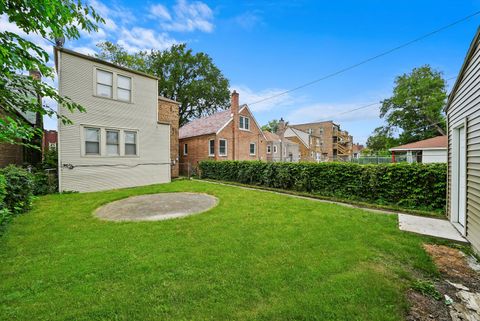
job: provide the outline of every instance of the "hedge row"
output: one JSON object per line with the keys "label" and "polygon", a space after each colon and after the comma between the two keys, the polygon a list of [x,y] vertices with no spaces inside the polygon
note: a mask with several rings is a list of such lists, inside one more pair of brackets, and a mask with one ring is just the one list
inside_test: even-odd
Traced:
{"label": "hedge row", "polygon": [[405,163],[370,165],[364,165],[349,163],[299,163],[247,161],[204,161],[199,164],[201,178],[235,182],[241,183],[310,193],[327,197],[367,202],[386,205],[393,205],[407,208],[432,211],[444,210],[446,202],[446,164],[411,164]]}

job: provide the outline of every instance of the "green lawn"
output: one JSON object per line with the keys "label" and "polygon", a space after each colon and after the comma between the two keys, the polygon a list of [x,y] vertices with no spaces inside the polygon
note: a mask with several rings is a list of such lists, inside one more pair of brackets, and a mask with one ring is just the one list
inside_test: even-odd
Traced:
{"label": "green lawn", "polygon": [[[96,193],[53,195],[40,198],[34,205],[34,210],[15,219],[0,240],[0,320],[370,320],[402,320],[407,310],[407,303],[404,296],[412,278],[436,275],[435,267],[421,246],[422,237],[401,232],[397,229],[396,216],[376,214],[367,211],[268,193],[193,181],[177,181],[170,184]],[[134,195],[169,191],[203,192],[217,196],[221,201],[216,208],[202,214],[170,221],[117,223],[100,221],[91,214],[93,210],[105,203]]]}

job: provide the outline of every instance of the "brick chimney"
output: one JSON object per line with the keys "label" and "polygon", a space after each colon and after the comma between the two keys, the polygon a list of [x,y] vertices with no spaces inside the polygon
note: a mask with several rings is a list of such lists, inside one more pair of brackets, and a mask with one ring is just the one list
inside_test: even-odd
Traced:
{"label": "brick chimney", "polygon": [[238,148],[237,144],[238,140],[239,128],[238,130],[239,124],[239,94],[234,90],[231,95],[231,105],[230,107],[231,113],[233,120],[232,128],[232,132],[233,140],[232,138],[233,160],[234,160],[238,159],[237,154],[238,156]]}

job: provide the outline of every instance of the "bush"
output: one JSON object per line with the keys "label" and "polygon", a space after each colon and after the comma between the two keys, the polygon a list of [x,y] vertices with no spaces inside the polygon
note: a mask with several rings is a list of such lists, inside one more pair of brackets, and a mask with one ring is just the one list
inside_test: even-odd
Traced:
{"label": "bush", "polygon": [[33,195],[44,195],[56,193],[58,190],[58,181],[55,172],[49,173],[45,170],[41,169],[33,172]]}
{"label": "bush", "polygon": [[22,168],[10,165],[5,168],[2,171],[6,181],[6,194],[4,200],[5,208],[15,214],[23,213],[30,209],[33,195],[33,181],[32,174]]}
{"label": "bush", "polygon": [[5,198],[7,194],[6,185],[6,180],[4,176],[0,174],[0,226],[1,226],[11,218],[11,213],[10,211],[6,206],[4,202]]}
{"label": "bush", "polygon": [[349,163],[289,163],[285,162],[271,163],[256,161],[204,161],[199,164],[202,178],[236,182],[241,183],[310,193],[332,198],[345,199],[387,205],[394,205],[407,208],[427,210],[444,210],[446,202],[446,164],[411,164],[405,163],[370,165],[364,165]]}

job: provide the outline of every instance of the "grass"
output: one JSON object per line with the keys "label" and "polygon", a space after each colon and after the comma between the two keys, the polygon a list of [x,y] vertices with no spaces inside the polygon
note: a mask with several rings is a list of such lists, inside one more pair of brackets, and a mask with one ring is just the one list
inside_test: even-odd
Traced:
{"label": "grass", "polygon": [[[370,320],[402,320],[407,310],[405,292],[414,279],[438,275],[434,265],[421,246],[425,238],[399,231],[395,215],[374,214],[364,210],[300,199],[270,193],[195,181],[177,181],[169,184],[95,193],[52,195],[37,200],[32,211],[15,219],[0,240],[0,320]],[[220,201],[218,206],[206,213],[175,220],[152,222],[100,222],[91,212],[104,203],[134,195],[174,191],[203,192],[217,196]]]}

